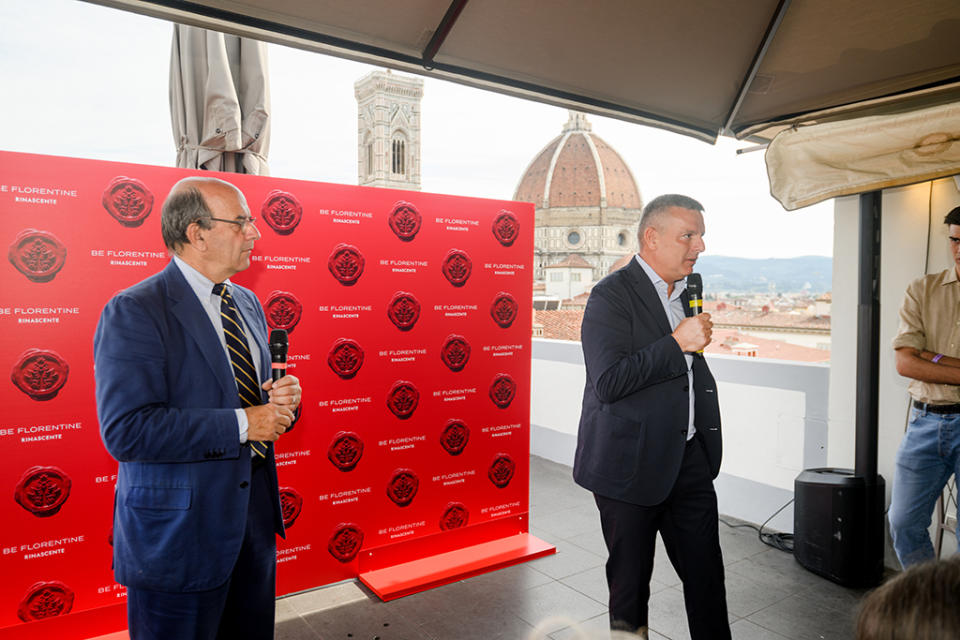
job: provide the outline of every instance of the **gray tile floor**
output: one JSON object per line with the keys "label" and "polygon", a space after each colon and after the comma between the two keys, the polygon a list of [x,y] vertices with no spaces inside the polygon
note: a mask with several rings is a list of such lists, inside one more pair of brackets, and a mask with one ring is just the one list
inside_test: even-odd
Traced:
{"label": "gray tile floor", "polygon": [[[606,554],[592,495],[573,484],[570,468],[532,456],[531,533],[557,546],[557,554],[384,603],[353,581],[278,600],[276,638],[280,640],[556,640],[607,639],[606,588],[603,566]],[[740,640],[840,640],[852,638],[853,620],[863,591],[843,588],[802,569],[791,555],[759,543],[755,530],[719,525],[725,562],[728,604],[733,638]],[[652,639],[688,640],[681,585],[660,545],[651,587],[650,622]]]}

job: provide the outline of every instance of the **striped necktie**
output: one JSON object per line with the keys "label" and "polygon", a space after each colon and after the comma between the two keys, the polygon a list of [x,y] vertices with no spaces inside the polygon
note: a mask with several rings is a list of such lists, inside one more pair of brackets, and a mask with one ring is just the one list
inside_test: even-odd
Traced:
{"label": "striped necktie", "polygon": [[[221,316],[224,334],[241,404],[244,408],[261,404],[260,386],[257,380],[257,375],[241,320],[231,295],[225,283],[216,283],[213,288],[213,293],[221,298]],[[248,441],[255,453],[262,457],[266,458],[267,446],[264,442]]]}

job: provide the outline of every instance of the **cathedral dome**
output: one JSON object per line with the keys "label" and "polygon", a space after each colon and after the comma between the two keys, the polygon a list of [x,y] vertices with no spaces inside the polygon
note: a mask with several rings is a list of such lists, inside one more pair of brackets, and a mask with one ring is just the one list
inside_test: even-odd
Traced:
{"label": "cathedral dome", "polygon": [[597,135],[593,134],[585,114],[571,111],[569,118],[561,134],[551,141],[531,162],[517,186],[513,199],[533,203],[537,209],[572,208],[589,207],[602,209],[641,209],[643,205],[640,193],[630,169],[618,153]]}

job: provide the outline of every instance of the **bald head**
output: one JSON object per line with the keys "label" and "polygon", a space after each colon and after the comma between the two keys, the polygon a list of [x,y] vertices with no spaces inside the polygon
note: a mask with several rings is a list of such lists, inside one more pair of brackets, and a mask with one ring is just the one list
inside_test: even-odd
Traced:
{"label": "bald head", "polygon": [[190,243],[186,233],[189,225],[195,222],[203,229],[210,229],[213,215],[209,202],[213,199],[227,197],[237,197],[246,209],[245,199],[237,187],[221,179],[202,176],[190,176],[179,181],[172,187],[163,205],[161,217],[161,233],[165,244],[173,253],[178,253],[183,245]]}

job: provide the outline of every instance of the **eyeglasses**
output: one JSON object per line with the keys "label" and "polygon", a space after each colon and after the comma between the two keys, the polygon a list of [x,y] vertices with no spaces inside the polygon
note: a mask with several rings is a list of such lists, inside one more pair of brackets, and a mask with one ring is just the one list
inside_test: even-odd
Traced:
{"label": "eyeglasses", "polygon": [[257,219],[252,216],[245,216],[240,218],[231,220],[232,219],[225,219],[213,217],[207,218],[208,220],[224,222],[238,226],[242,232],[246,232],[249,225],[253,225]]}

